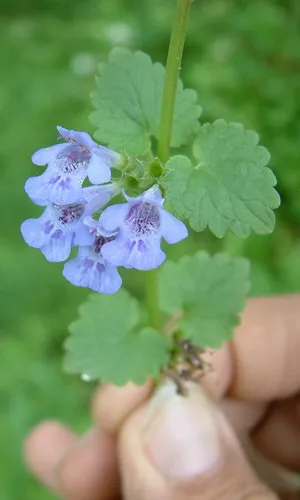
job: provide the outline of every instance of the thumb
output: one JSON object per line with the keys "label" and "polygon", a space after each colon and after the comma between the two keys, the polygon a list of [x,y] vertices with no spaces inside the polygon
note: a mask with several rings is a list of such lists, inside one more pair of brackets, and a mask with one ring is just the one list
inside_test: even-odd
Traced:
{"label": "thumb", "polygon": [[189,397],[178,396],[173,382],[169,381],[162,386],[148,403],[133,414],[126,422],[120,434],[119,447],[119,455],[124,498],[128,500],[205,500],[274,500],[279,498],[259,481],[246,459],[236,437],[223,416],[206,392],[195,384],[189,384]]}

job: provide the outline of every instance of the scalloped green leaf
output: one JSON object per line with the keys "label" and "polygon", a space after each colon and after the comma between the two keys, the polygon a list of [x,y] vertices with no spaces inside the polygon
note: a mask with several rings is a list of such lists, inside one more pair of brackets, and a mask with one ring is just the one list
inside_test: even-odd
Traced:
{"label": "scalloped green leaf", "polygon": [[65,372],[88,375],[91,380],[99,380],[103,382],[111,382],[117,385],[123,385],[130,381],[139,384],[143,384],[147,378],[159,374],[161,367],[167,363],[169,355],[169,339],[153,328],[143,326],[141,322],[142,312],[140,304],[123,289],[114,295],[103,295],[93,294],[89,296],[86,302],[82,304],[79,310],[79,319],[70,326],[71,335],[65,342],[66,351],[64,364]]}
{"label": "scalloped green leaf", "polygon": [[203,250],[192,256],[185,256],[176,263],[168,261],[159,271],[159,287],[160,305],[163,311],[169,314],[180,313],[179,328],[183,331],[185,336],[197,344],[204,347],[218,348],[232,337],[234,328],[239,322],[239,314],[243,309],[246,296],[250,287],[249,273],[250,273],[248,260],[241,258],[233,258],[226,254],[222,253],[211,256]]}
{"label": "scalloped green leaf", "polygon": [[248,237],[252,231],[258,234],[267,234],[273,232],[275,221],[275,215],[273,211],[280,205],[280,198],[274,187],[276,183],[276,177],[267,166],[270,156],[266,148],[258,145],[258,135],[252,131],[245,131],[241,124],[227,123],[223,120],[218,120],[211,124],[206,124],[202,126],[194,144],[194,154],[198,161],[195,167],[190,160],[183,156],[172,157],[167,164],[167,173],[161,182],[166,192],[166,199],[174,213],[178,216],[188,220],[192,228],[196,231],[202,231],[207,227],[218,237],[223,237],[228,229],[240,237]]}
{"label": "scalloped green leaf", "polygon": [[[97,128],[95,135],[96,139],[107,144],[110,148],[133,156],[145,153],[151,146],[151,137],[158,138],[165,73],[165,68],[159,63],[153,63],[148,55],[139,51],[134,53],[124,48],[115,48],[110,53],[108,62],[101,75],[97,80],[98,89],[92,95],[92,101],[96,111],[91,114],[91,121]],[[201,113],[201,107],[196,104],[197,98],[196,91],[189,89],[185,89],[179,80],[175,107],[171,145],[175,148],[187,143],[199,131],[199,124],[198,119]]]}

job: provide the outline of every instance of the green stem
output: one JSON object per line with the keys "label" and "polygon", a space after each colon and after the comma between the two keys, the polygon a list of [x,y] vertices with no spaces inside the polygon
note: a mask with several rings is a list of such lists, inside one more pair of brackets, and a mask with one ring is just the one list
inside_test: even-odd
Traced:
{"label": "green stem", "polygon": [[146,277],[146,297],[148,308],[148,313],[149,321],[150,325],[159,330],[161,326],[160,322],[160,318],[158,296],[157,273],[155,269],[154,270],[148,271]]}
{"label": "green stem", "polygon": [[[178,81],[185,38],[189,11],[192,0],[177,0],[177,10],[172,30],[166,66],[166,72],[163,95],[162,107],[158,145],[158,156],[163,164],[168,160],[170,147],[175,101]],[[146,273],[146,298],[150,325],[158,329],[161,328],[158,296],[157,273],[155,269]]]}
{"label": "green stem", "polygon": [[163,95],[162,110],[161,114],[160,129],[158,145],[158,156],[164,164],[169,158],[169,153],[172,129],[174,109],[176,96],[177,87],[180,70],[186,32],[187,28],[188,16],[192,0],[177,0],[177,10],[170,41],[166,67],[166,74]]}

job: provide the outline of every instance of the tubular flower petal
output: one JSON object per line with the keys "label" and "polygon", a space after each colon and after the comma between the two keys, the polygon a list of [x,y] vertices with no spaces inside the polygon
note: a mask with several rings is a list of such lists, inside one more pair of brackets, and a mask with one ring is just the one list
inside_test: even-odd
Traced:
{"label": "tubular flower petal", "polygon": [[29,219],[24,222],[21,227],[21,231],[24,239],[29,246],[40,249],[48,261],[53,262],[60,262],[65,260],[69,257],[76,233],[79,233],[82,239],[84,232],[87,240],[89,236],[87,228],[83,225],[82,218],[85,211],[85,204],[75,203],[73,204],[59,206],[52,204],[47,207],[42,215],[36,219]]}
{"label": "tubular flower petal", "polygon": [[99,293],[108,294],[116,293],[122,285],[122,280],[116,267],[108,263],[104,258],[102,254],[102,248],[105,243],[109,242],[115,238],[114,236],[108,237],[97,233],[94,238],[94,244],[91,246],[86,246],[80,247],[76,257],[65,264],[63,271],[63,276],[75,286],[87,287]]}
{"label": "tubular flower petal", "polygon": [[90,228],[83,222],[86,217],[106,204],[115,192],[114,184],[107,186],[94,186],[81,189],[81,198],[77,201],[73,203],[64,205],[49,204],[46,208],[43,214],[37,219],[29,219],[24,222],[21,227],[22,234],[27,244],[41,250],[47,260],[54,262],[58,262],[66,260],[69,256],[72,246],[77,245],[92,245],[94,242],[94,237],[91,233]]}
{"label": "tubular flower petal", "polygon": [[99,226],[108,231],[118,230],[118,233],[114,240],[104,244],[102,250],[102,254],[107,261],[116,266],[123,266],[127,268],[135,268],[139,270],[149,270],[157,267],[162,264],[166,256],[160,247],[162,236],[168,243],[175,243],[187,237],[188,233],[185,225],[171,214],[162,208],[164,201],[162,197],[158,186],[154,186],[136,198],[130,198],[125,195],[127,203],[111,206],[104,210],[99,219]]}
{"label": "tubular flower petal", "polygon": [[102,184],[110,181],[111,177],[111,172],[110,168],[118,164],[122,157],[117,153],[94,142],[88,133],[84,132],[68,130],[61,127],[57,127],[60,134],[59,138],[68,141],[64,144],[60,144],[38,150],[32,157],[32,161],[38,165],[48,165],[45,171],[42,175],[34,177],[28,179],[25,185],[25,190],[29,197],[38,205],[47,205],[47,203],[65,204],[74,202],[78,197],[82,188],[82,184],[87,176],[92,184]]}

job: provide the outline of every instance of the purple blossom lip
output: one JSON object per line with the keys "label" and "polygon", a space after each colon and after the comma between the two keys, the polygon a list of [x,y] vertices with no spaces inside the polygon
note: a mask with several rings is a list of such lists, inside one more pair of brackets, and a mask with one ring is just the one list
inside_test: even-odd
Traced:
{"label": "purple blossom lip", "polygon": [[65,260],[70,256],[71,248],[75,245],[92,245],[94,241],[94,237],[91,233],[89,228],[84,222],[85,218],[105,205],[116,191],[116,187],[112,184],[105,186],[94,186],[81,189],[81,198],[76,202],[64,205],[49,203],[42,215],[36,219],[32,218],[25,221],[20,228],[25,241],[28,245],[41,250],[48,261],[55,262],[60,262]]}
{"label": "purple blossom lip", "polygon": [[42,215],[36,219],[32,218],[25,221],[20,228],[24,239],[29,246],[40,249],[47,260],[51,262],[62,262],[68,258],[75,241],[86,242],[87,245],[92,242],[91,236],[82,221],[86,208],[84,204],[77,203],[61,206],[52,204],[48,205]]}
{"label": "purple blossom lip", "polygon": [[177,243],[188,236],[187,228],[182,222],[176,219],[173,215],[162,208],[164,202],[159,187],[155,185],[138,197],[134,198],[130,198],[124,193],[127,203],[119,204],[108,207],[102,213],[99,219],[99,226],[108,231],[120,230],[114,240],[104,244],[102,250],[102,254],[107,261],[113,265],[129,268],[135,268],[139,270],[149,270],[158,267],[167,257],[160,247],[162,237],[170,244]]}
{"label": "purple blossom lip", "polygon": [[125,219],[125,224],[129,226],[131,231],[138,235],[149,235],[154,232],[158,230],[160,225],[160,216],[159,209],[154,205],[148,202],[137,202],[139,203],[132,204]]}
{"label": "purple blossom lip", "polygon": [[48,165],[43,174],[28,179],[25,185],[25,190],[28,195],[36,204],[44,206],[49,202],[65,204],[75,202],[79,195],[84,181],[87,176],[92,184],[102,184],[111,181],[111,167],[115,166],[121,161],[121,156],[117,153],[94,142],[88,133],[79,131],[74,131],[58,126],[59,138],[63,139],[67,142],[38,150],[32,157],[32,162],[39,166]]}
{"label": "purple blossom lip", "polygon": [[97,232],[92,246],[81,246],[79,249],[76,257],[65,264],[63,271],[64,277],[75,286],[87,287],[99,293],[110,294],[116,293],[122,285],[122,280],[116,267],[108,263],[104,258],[102,254],[102,249],[103,245],[115,239],[115,236],[105,236]]}

